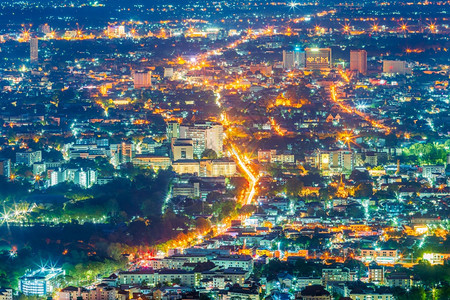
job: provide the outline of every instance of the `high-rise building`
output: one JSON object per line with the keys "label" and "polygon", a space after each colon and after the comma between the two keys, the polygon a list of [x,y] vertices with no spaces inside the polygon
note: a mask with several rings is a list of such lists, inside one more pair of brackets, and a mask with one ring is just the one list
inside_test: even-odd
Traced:
{"label": "high-rise building", "polygon": [[180,125],[178,122],[174,121],[170,122],[168,122],[167,125],[166,132],[168,141],[171,142],[174,137],[176,139],[180,137]]}
{"label": "high-rise building", "polygon": [[364,75],[368,74],[367,73],[367,52],[364,50],[351,50],[350,53],[350,70],[352,71],[356,71]]}
{"label": "high-rise building", "polygon": [[139,88],[151,87],[151,80],[152,72],[150,71],[135,71],[133,72],[134,88],[138,89]]}
{"label": "high-rise building", "polygon": [[97,176],[97,172],[94,170],[89,170],[91,169],[85,170],[81,169],[74,172],[74,183],[82,187],[83,188],[89,188],[95,184],[96,182]]}
{"label": "high-rise building", "polygon": [[0,158],[0,176],[4,176],[8,178],[11,176],[11,163],[10,159],[4,159]]}
{"label": "high-rise building", "polygon": [[331,60],[332,56],[330,48],[307,48],[305,49],[306,55],[306,60],[305,64],[306,64],[305,68],[309,70],[326,70],[331,68]]}
{"label": "high-rise building", "polygon": [[305,52],[301,51],[299,48],[295,48],[294,51],[283,51],[283,68],[288,70],[295,69],[304,68],[305,66]]}
{"label": "high-rise building", "polygon": [[383,63],[383,73],[395,75],[395,74],[402,75],[408,74],[412,71],[408,68],[407,69],[406,63],[405,61],[389,60],[384,60]]}
{"label": "high-rise building", "polygon": [[30,41],[30,62],[34,63],[38,62],[38,39],[36,38],[31,38]]}

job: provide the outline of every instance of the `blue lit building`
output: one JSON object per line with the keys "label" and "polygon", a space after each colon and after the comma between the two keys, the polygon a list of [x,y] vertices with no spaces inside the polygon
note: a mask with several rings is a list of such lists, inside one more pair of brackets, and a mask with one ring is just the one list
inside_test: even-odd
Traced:
{"label": "blue lit building", "polygon": [[25,295],[29,295],[44,296],[53,292],[55,280],[58,276],[66,274],[61,268],[42,268],[37,270],[28,272],[20,278],[19,286],[19,290]]}

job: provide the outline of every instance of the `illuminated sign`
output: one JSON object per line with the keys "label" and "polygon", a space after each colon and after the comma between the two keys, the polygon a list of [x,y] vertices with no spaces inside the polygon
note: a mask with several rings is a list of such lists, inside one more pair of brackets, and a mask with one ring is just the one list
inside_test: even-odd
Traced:
{"label": "illuminated sign", "polygon": [[305,49],[306,55],[306,69],[315,70],[331,69],[331,49],[329,48],[307,48]]}

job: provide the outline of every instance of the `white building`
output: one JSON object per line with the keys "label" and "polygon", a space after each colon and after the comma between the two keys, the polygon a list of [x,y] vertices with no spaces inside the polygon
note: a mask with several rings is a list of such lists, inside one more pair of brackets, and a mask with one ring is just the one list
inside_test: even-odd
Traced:
{"label": "white building", "polygon": [[426,165],[422,167],[422,176],[427,179],[430,180],[434,179],[436,176],[440,176],[445,174],[445,166],[443,165]]}
{"label": "white building", "polygon": [[384,60],[383,63],[383,73],[391,75],[397,75],[395,74],[402,75],[409,74],[411,73],[411,69],[407,68],[406,63],[405,61],[389,60]]}
{"label": "white building", "polygon": [[42,268],[37,270],[29,272],[20,278],[19,283],[19,291],[28,296],[36,295],[37,296],[44,296],[52,293],[55,287],[55,280],[58,276],[66,274],[61,268]]}
{"label": "white building", "polygon": [[0,300],[11,300],[13,299],[12,294],[12,289],[8,288],[0,288]]}
{"label": "white building", "polygon": [[180,126],[179,131],[179,137],[182,139],[192,139],[193,143],[194,154],[199,158],[201,158],[203,152],[207,149],[211,149],[215,151],[221,157],[223,150],[223,126],[220,124],[209,122],[204,123],[198,123],[188,126],[184,125]]}

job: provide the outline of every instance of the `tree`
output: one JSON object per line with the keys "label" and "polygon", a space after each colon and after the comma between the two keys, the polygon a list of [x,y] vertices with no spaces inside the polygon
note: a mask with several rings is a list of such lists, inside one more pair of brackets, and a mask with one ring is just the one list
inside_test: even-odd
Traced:
{"label": "tree", "polygon": [[285,186],[285,191],[288,196],[295,197],[299,196],[300,193],[304,186],[304,185],[300,178],[298,177],[292,177],[287,180]]}
{"label": "tree", "polygon": [[357,198],[367,198],[372,196],[373,194],[373,188],[371,184],[369,183],[361,183],[356,187],[354,195]]}
{"label": "tree", "polygon": [[366,181],[370,181],[371,179],[370,174],[366,171],[360,172],[362,171],[357,170],[353,170],[349,178],[349,179],[354,181],[357,182]]}
{"label": "tree", "polygon": [[199,232],[204,233],[205,233],[211,229],[211,222],[208,220],[204,218],[197,218],[196,221],[196,227]]}
{"label": "tree", "polygon": [[218,157],[217,153],[214,150],[210,149],[205,149],[202,154],[202,159],[217,159]]}

